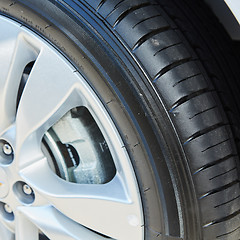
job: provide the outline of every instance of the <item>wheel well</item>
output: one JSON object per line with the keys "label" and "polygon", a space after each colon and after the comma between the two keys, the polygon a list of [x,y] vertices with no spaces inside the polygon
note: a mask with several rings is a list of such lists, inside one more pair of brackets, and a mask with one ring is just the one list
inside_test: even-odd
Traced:
{"label": "wheel well", "polygon": [[239,26],[240,20],[240,15],[239,6],[237,9],[237,5],[239,5],[239,4],[238,0],[205,0],[205,1],[209,6],[212,10],[215,15],[219,20],[221,22],[225,29],[233,40],[240,40],[240,24]]}

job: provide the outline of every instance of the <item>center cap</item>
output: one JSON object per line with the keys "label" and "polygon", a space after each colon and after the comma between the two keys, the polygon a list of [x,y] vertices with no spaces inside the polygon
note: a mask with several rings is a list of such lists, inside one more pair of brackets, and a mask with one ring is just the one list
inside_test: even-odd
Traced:
{"label": "center cap", "polygon": [[7,176],[5,172],[1,167],[0,170],[0,198],[2,198],[6,197],[7,193],[8,195],[9,187],[8,180]]}

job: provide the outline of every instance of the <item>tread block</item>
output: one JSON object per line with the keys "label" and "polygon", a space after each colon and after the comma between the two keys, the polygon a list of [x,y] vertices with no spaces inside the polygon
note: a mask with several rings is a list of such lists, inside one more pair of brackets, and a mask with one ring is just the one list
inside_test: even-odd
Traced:
{"label": "tread block", "polygon": [[[164,74],[164,76],[160,77],[155,84],[160,89],[159,91],[164,98],[169,110],[180,100],[183,98],[185,98],[190,95],[201,90],[206,90],[206,93],[208,90],[209,92],[207,83],[202,75],[195,75],[182,79],[178,82],[174,79],[173,81],[171,77],[171,76],[167,74]],[[197,104],[199,105],[197,109],[198,112],[208,109],[214,106],[214,102],[211,105],[209,101],[205,101],[201,104]],[[171,90],[172,94],[170,96],[167,92]],[[190,115],[192,116],[197,113],[194,111],[195,112]],[[204,106],[204,102],[207,104],[205,105]]]}
{"label": "tread block", "polygon": [[123,1],[118,3],[120,4],[116,4],[110,13],[105,17],[108,23],[113,27],[120,23],[125,17],[131,13],[137,11],[135,10],[140,9],[150,5],[152,4],[148,1],[150,0],[127,0]]}
{"label": "tread block", "polygon": [[[226,158],[226,156],[235,156],[236,152],[232,150],[232,146],[233,145],[228,142],[223,142],[225,143],[219,145],[217,144],[223,140],[221,139],[228,139],[232,136],[229,131],[229,127],[225,126],[222,126],[204,135],[194,139],[184,146],[184,150],[185,150],[189,160],[191,162],[190,166],[192,170],[193,173],[199,170],[202,166],[213,163],[218,160],[221,159]],[[213,146],[210,151],[205,151],[208,147]],[[195,159],[195,161],[192,160]]]}
{"label": "tread block", "polygon": [[[199,172],[199,173],[194,175],[194,180],[197,181],[203,181],[207,184],[197,186],[199,197],[200,198],[204,198],[204,197],[206,193],[210,193],[211,195],[211,192],[222,187],[222,186],[226,186],[238,180],[238,175],[236,171],[231,172],[224,175],[215,179],[210,180],[213,176],[213,174],[211,174],[212,169],[216,169],[215,173],[216,171],[217,173],[217,167],[219,171],[220,165],[214,165],[216,166],[212,166],[212,168],[205,171]],[[232,159],[232,161],[227,161],[231,163],[230,164],[234,165],[235,163],[235,159]],[[223,171],[225,170],[226,171],[224,168]],[[206,196],[207,197],[210,195]]]}
{"label": "tread block", "polygon": [[[214,239],[227,240],[234,239],[238,239],[239,236],[234,234],[238,234],[240,232],[236,231],[236,232],[232,234],[228,234],[226,233],[230,233],[239,227],[240,216],[238,215],[234,217],[234,218],[227,221],[212,225],[213,226],[205,227],[204,230],[203,230],[206,236],[208,236],[207,240],[208,238],[209,240]],[[224,236],[224,238],[220,238],[219,236]],[[236,238],[233,237],[235,236]]]}
{"label": "tread block", "polygon": [[[127,19],[122,21],[117,25],[115,30],[120,34],[124,37],[123,38],[128,45],[131,49],[138,48],[147,41],[153,37],[157,38],[155,36],[169,28],[169,24],[164,20],[162,16],[157,16],[155,20],[155,18],[146,20],[142,24],[136,25],[135,28],[133,24],[132,28],[127,28],[128,23]],[[127,36],[131,35],[132,37],[130,38]],[[128,17],[130,18],[132,14],[135,14],[133,13]],[[155,39],[155,43],[156,45],[156,41]]]}
{"label": "tread block", "polygon": [[[120,33],[119,29],[124,30],[121,28],[125,28],[125,31],[127,30],[129,32],[138,26],[144,24],[144,26],[149,27],[148,24],[144,23],[146,21],[150,19],[157,19],[155,18],[161,16],[160,11],[160,7],[157,5],[153,7],[152,5],[148,5],[139,9],[137,9],[133,12],[130,13],[117,25],[116,30]],[[121,31],[121,37],[124,38],[128,38],[127,34],[125,37],[124,32],[124,31]]]}
{"label": "tread block", "polygon": [[173,120],[178,127],[178,131],[180,134],[181,142],[185,145],[189,144],[190,141],[203,135],[209,132],[215,131],[215,129],[220,127],[225,124],[218,109],[217,108],[213,108],[210,110],[199,115],[199,110],[198,106],[202,104],[207,99],[206,95],[210,93],[204,93],[187,101],[170,111]]}

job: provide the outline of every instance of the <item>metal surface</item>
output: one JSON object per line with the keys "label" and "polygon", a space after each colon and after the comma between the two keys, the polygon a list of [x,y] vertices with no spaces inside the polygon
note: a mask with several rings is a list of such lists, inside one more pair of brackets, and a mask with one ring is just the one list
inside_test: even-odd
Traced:
{"label": "metal surface", "polygon": [[225,1],[234,15],[236,19],[237,19],[239,24],[240,24],[240,1],[238,0],[225,0]]}
{"label": "metal surface", "polygon": [[11,146],[7,143],[6,142],[3,146],[3,153],[7,155],[11,155],[13,151],[12,150]]}
{"label": "metal surface", "polygon": [[81,107],[73,109],[66,114],[45,134],[44,139],[48,146],[48,148],[54,158],[49,159],[49,161],[54,161],[53,165],[56,164],[59,171],[59,176],[68,181],[77,183],[94,184],[101,184],[109,182],[116,175],[116,171],[109,148],[100,130],[88,110],[84,107]]}
{"label": "metal surface", "polygon": [[[110,117],[96,95],[80,74],[53,48],[38,36],[26,28],[4,17],[0,17],[0,87],[0,144],[9,143],[14,153],[10,157],[0,151],[0,211],[0,240],[35,240],[39,238],[39,233],[44,233],[48,238],[61,240],[70,239],[89,240],[108,239],[106,235],[113,239],[126,240],[144,240],[142,206],[137,181],[129,157],[118,132]],[[114,166],[110,171],[110,178],[103,170],[107,166],[94,168],[92,166],[102,160],[100,155],[96,153],[95,141],[91,138],[96,134],[89,133],[84,124],[77,123],[76,127],[81,129],[83,139],[88,142],[87,145],[78,145],[77,141],[79,134],[68,136],[64,128],[57,129],[60,119],[76,107],[83,107],[88,111],[99,129],[97,136],[101,133],[111,155],[111,160]],[[65,158],[59,150],[50,129],[56,132],[62,144],[72,144],[80,157],[78,168],[75,180],[71,182]],[[63,177],[54,170],[54,165],[49,155],[42,146],[44,135],[48,142],[45,148],[55,152],[54,158],[58,156],[57,165],[62,168]],[[32,62],[34,63],[18,102],[19,87],[25,67]],[[104,179],[99,182],[93,180],[90,185],[85,183],[87,178],[92,176],[94,171]],[[93,171],[86,174],[83,181],[80,176],[85,170],[89,160]],[[6,203],[13,212],[8,214],[4,209]],[[67,123],[72,127],[74,119],[68,119]],[[93,153],[84,152],[84,146]],[[33,189],[30,193],[26,185]]]}
{"label": "metal surface", "polygon": [[30,186],[26,184],[24,184],[23,187],[23,192],[27,195],[31,195],[33,192]]}
{"label": "metal surface", "polygon": [[4,210],[8,213],[10,214],[13,213],[12,209],[11,208],[8,204],[4,204]]}

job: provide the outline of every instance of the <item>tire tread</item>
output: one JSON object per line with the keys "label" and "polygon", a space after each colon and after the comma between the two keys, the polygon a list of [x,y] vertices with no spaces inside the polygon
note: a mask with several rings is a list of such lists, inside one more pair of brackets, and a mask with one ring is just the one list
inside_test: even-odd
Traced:
{"label": "tire tread", "polygon": [[[234,116],[239,116],[240,108],[236,100],[236,92],[240,91],[239,84],[235,79],[239,75],[235,72],[236,62],[233,67],[222,57],[226,52],[230,55],[231,51],[225,42],[230,42],[226,35],[218,43],[217,36],[224,32],[204,4],[199,1],[190,4],[189,0],[160,0],[156,1],[146,0],[127,0],[121,1],[103,0],[97,5],[92,5],[112,30],[121,40],[145,70],[166,106],[179,135],[188,159],[199,198],[199,203],[202,214],[202,226],[204,230],[204,239],[235,239],[239,238],[240,206],[239,198],[240,194],[238,154],[234,145],[240,137],[235,131],[238,127]],[[206,21],[212,20],[212,32],[207,30]],[[234,84],[224,80],[231,77]],[[206,19],[200,19],[198,10]],[[229,70],[223,71],[223,66],[227,66]],[[207,43],[206,36],[212,40]],[[200,183],[207,186],[204,190]],[[234,97],[232,102],[229,96]],[[212,46],[216,45],[215,51]],[[213,56],[218,60],[213,60]]]}

